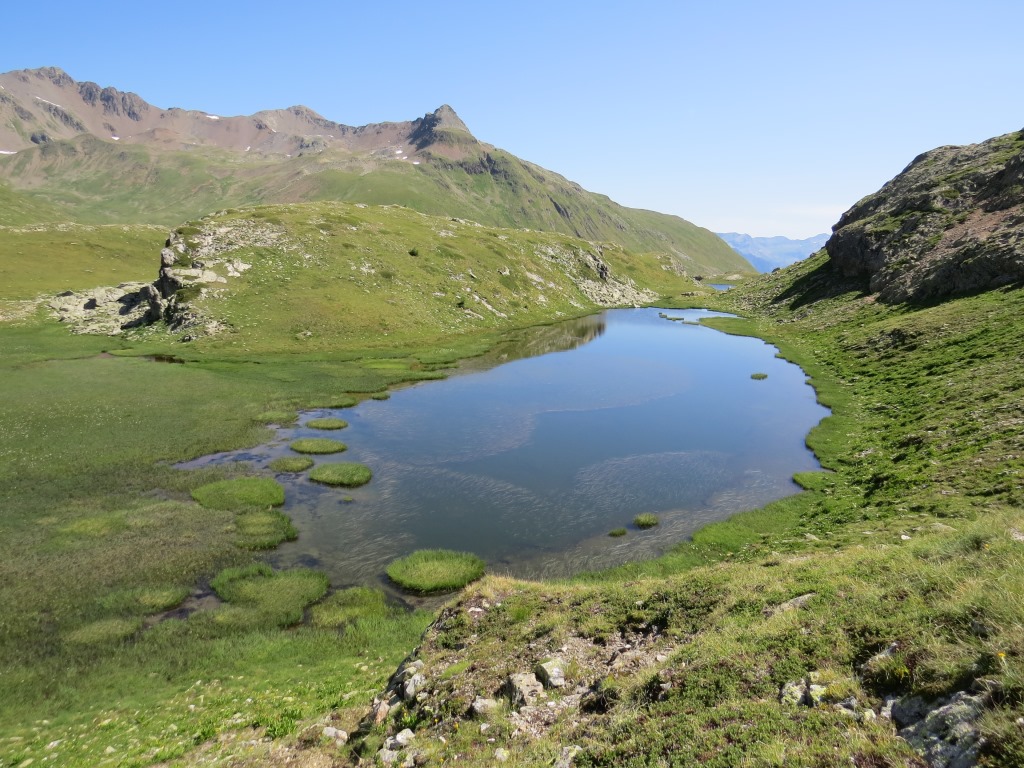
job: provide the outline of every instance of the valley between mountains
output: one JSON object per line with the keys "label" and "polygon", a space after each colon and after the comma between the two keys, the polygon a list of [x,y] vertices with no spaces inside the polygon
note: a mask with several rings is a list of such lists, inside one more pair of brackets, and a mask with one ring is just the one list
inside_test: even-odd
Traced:
{"label": "valley between mountains", "polygon": [[[852,202],[821,250],[764,276],[715,234],[675,216],[630,209],[477,139],[449,106],[408,122],[348,127],[299,106],[240,118],[152,106],[140,97],[47,68],[0,74],[0,680],[0,766],[148,766],[556,765],[561,766],[1024,766],[1024,371],[1019,360],[1024,308],[1024,131],[924,153],[876,193]],[[822,470],[797,474],[795,494],[700,529],[658,557],[553,582],[524,581],[491,572],[444,597],[398,601],[369,585],[332,584],[316,567],[270,568],[262,555],[296,536],[275,472],[236,462],[183,471],[178,462],[265,443],[312,409],[343,413],[413,383],[439,379],[523,329],[624,306],[716,309],[734,314],[703,321],[718,330],[765,339],[802,368],[831,414],[806,436]],[[303,451],[335,450],[346,420],[330,418],[323,438]],[[299,450],[282,472],[306,472]]]}

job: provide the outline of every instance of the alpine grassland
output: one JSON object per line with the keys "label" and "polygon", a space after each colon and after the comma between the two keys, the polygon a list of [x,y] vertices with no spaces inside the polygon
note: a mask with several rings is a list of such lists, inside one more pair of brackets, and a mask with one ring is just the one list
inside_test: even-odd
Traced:
{"label": "alpine grassland", "polygon": [[[432,219],[410,210],[320,203],[299,210],[283,206],[223,213],[206,224],[284,230],[295,248],[242,245],[243,275],[203,290],[195,305],[228,330],[187,342],[160,324],[114,336],[72,335],[32,299],[37,294],[96,285],[67,260],[14,288],[0,283],[0,510],[0,765],[357,764],[407,726],[426,764],[493,765],[499,747],[512,765],[555,764],[569,753],[574,766],[925,765],[919,747],[900,737],[886,713],[893,700],[926,708],[957,694],[982,700],[968,724],[981,766],[1024,766],[1024,534],[1023,289],[1012,286],[927,305],[883,304],[835,271],[825,253],[715,295],[695,289],[663,260],[603,247],[602,262],[653,293],[666,309],[698,304],[738,315],[705,321],[724,331],[763,337],[803,368],[832,414],[806,437],[824,469],[795,477],[803,492],[705,527],[661,557],[557,582],[528,582],[488,574],[434,611],[410,610],[366,585],[329,584],[316,569],[273,569],[254,552],[296,536],[271,478],[244,464],[180,470],[180,461],[271,441],[271,424],[294,424],[301,412],[352,405],[404,383],[445,376],[445,365],[489,350],[504,330],[594,311],[564,276],[567,268],[586,278],[589,248],[569,238]],[[558,666],[563,683],[523,711],[476,701],[506,696],[510,676]],[[415,693],[363,720],[408,655],[418,662]],[[10,270],[12,251],[1,249],[0,266]],[[344,744],[326,726],[352,734]]]}
{"label": "alpine grassland", "polygon": [[[160,324],[111,336],[72,333],[47,310],[45,296],[115,282],[154,279],[166,232],[150,228],[61,225],[1,229],[0,270],[13,278],[0,283],[0,509],[0,597],[5,605],[0,630],[0,765],[50,760],[62,765],[189,763],[196,752],[213,749],[223,756],[264,743],[287,745],[325,713],[351,731],[368,701],[417,641],[432,616],[391,605],[383,596],[310,621],[306,610],[346,584],[328,586],[310,572],[251,570],[257,553],[298,535],[285,513],[271,507],[280,502],[279,488],[243,464],[184,470],[174,466],[184,460],[268,441],[274,425],[294,424],[300,411],[351,406],[368,397],[380,399],[396,384],[444,377],[444,367],[489,350],[505,330],[596,308],[546,265],[557,257],[576,258],[590,246],[568,238],[431,220],[404,209],[322,205],[317,210],[262,209],[262,224],[294,228],[311,261],[354,249],[312,247],[353,226],[373,230],[373,238],[352,241],[357,255],[325,269],[284,264],[288,250],[248,250],[254,281],[216,305],[205,295],[197,303],[235,323],[227,335],[185,343]],[[414,287],[430,273],[441,285],[457,274],[495,290],[505,279],[509,296],[533,282],[519,270],[521,252],[533,259],[553,304],[501,318],[473,299],[474,291],[446,287],[442,298]],[[634,266],[629,255],[612,248],[605,260],[640,286],[679,292],[693,283],[663,268],[656,257]],[[302,331],[330,318],[349,303],[354,327],[331,327],[339,338],[307,337]],[[332,303],[318,291],[314,275],[335,285]],[[436,232],[447,227],[474,232],[465,240]],[[310,326],[293,313],[305,305]],[[396,327],[386,336],[381,320]]]}

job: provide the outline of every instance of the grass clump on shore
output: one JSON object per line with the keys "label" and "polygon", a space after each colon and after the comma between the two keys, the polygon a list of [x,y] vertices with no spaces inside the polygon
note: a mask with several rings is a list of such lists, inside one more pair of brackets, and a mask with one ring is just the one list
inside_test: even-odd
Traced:
{"label": "grass clump on shore", "polygon": [[372,479],[372,472],[370,468],[362,464],[350,462],[323,464],[314,468],[309,474],[309,478],[316,482],[330,485],[352,487],[364,485]]}
{"label": "grass clump on shore", "polygon": [[65,641],[72,644],[81,646],[92,645],[105,645],[123,641],[138,632],[143,622],[137,619],[109,618],[90,623],[76,629],[65,635]]}
{"label": "grass clump on shore", "polygon": [[249,507],[269,507],[283,505],[285,500],[284,488],[277,481],[267,478],[244,477],[219,481],[201,486],[192,491],[192,497],[201,505],[210,509],[225,510],[237,510]]}
{"label": "grass clump on shore", "polygon": [[321,430],[335,430],[342,429],[348,426],[348,422],[338,418],[326,417],[322,418],[312,419],[306,422],[305,426],[309,428]]}
{"label": "grass clump on shore", "polygon": [[306,470],[313,466],[313,460],[305,456],[290,456],[286,457],[280,457],[271,461],[268,465],[268,468],[275,472],[282,473],[298,473]]}
{"label": "grass clump on shore", "polygon": [[339,453],[347,450],[347,446],[343,442],[328,438],[300,438],[290,443],[290,448],[298,453],[315,454],[328,454]]}
{"label": "grass clump on shore", "polygon": [[484,561],[472,554],[447,550],[419,550],[388,565],[386,573],[393,582],[404,589],[419,594],[431,594],[455,591],[482,577],[485,569]]}
{"label": "grass clump on shore", "polygon": [[326,574],[308,569],[298,569],[276,572],[264,562],[246,566],[230,567],[223,570],[211,581],[211,586],[220,598],[230,604],[211,613],[207,620],[216,628],[233,630],[292,626],[301,622],[305,608],[325,595],[329,586]]}
{"label": "grass clump on shore", "polygon": [[275,410],[270,410],[259,414],[253,419],[259,423],[268,424],[288,425],[294,423],[297,419],[297,413],[293,411]]}
{"label": "grass clump on shore", "polygon": [[652,513],[641,513],[636,516],[633,521],[636,526],[642,530],[656,527],[660,522],[658,516]]}
{"label": "grass clump on shore", "polygon": [[245,512],[238,515],[236,519],[236,527],[237,537],[234,544],[242,549],[252,551],[271,549],[285,541],[296,540],[298,532],[288,516],[276,510],[267,509]]}
{"label": "grass clump on shore", "polygon": [[311,609],[311,624],[316,627],[335,627],[361,620],[388,618],[401,611],[401,609],[388,603],[385,593],[380,590],[361,586],[334,592]]}

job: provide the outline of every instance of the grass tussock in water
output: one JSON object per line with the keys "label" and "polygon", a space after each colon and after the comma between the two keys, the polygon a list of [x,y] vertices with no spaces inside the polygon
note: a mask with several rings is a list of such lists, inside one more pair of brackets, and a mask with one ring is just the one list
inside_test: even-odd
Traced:
{"label": "grass tussock in water", "polygon": [[483,560],[469,553],[446,550],[419,550],[409,555],[392,562],[386,569],[388,577],[399,586],[409,591],[419,594],[429,594],[453,591],[461,588],[483,576],[485,568]]}
{"label": "grass tussock in water", "polygon": [[768,374],[761,372],[756,372],[751,374],[750,378],[753,380],[764,380],[768,378]]}
{"label": "grass tussock in water", "polygon": [[657,515],[650,513],[641,513],[634,517],[633,524],[642,530],[648,529],[658,526],[660,521]]}
{"label": "grass tussock in water", "polygon": [[626,528],[621,527],[610,530],[608,536],[616,538],[626,536],[627,532]]}
{"label": "grass tussock in water", "polygon": [[289,456],[287,457],[280,457],[273,460],[268,464],[268,468],[277,473],[299,473],[308,469],[313,466],[314,462],[311,458],[304,456],[295,457]]}
{"label": "grass tussock in water", "polygon": [[364,464],[350,463],[339,463],[321,464],[310,471],[309,478],[316,482],[329,485],[349,487],[361,486],[369,482],[372,478],[372,470]]}
{"label": "grass tussock in water", "polygon": [[291,442],[289,447],[294,451],[299,453],[316,454],[330,454],[339,453],[347,450],[347,446],[343,442],[328,438],[301,438]]}
{"label": "grass tussock in water", "polygon": [[219,481],[201,486],[192,491],[192,497],[204,507],[221,510],[236,510],[252,507],[268,507],[284,505],[285,495],[283,486],[275,480],[267,478],[244,477]]}
{"label": "grass tussock in water", "polygon": [[313,429],[326,430],[335,430],[342,429],[348,426],[348,422],[338,418],[322,418],[312,419],[306,422],[305,426]]}

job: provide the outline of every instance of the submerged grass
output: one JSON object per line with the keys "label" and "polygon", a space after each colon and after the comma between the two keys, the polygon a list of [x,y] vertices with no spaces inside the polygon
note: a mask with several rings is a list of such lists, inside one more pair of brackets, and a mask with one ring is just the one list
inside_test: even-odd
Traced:
{"label": "submerged grass", "polygon": [[448,592],[459,589],[483,576],[485,567],[483,560],[469,553],[434,549],[436,550],[419,550],[388,565],[386,571],[389,578],[403,589],[419,594],[428,594]]}

